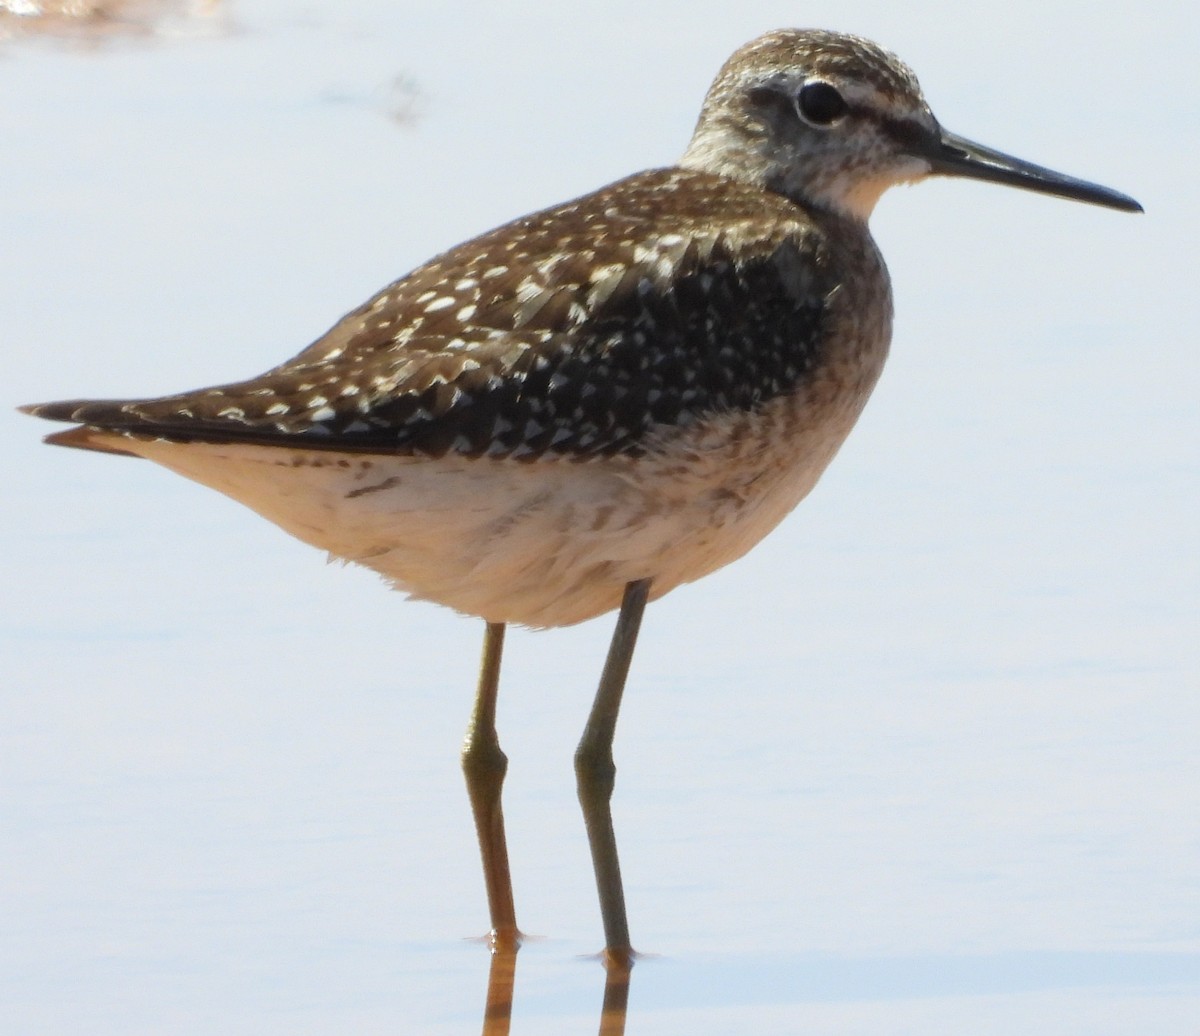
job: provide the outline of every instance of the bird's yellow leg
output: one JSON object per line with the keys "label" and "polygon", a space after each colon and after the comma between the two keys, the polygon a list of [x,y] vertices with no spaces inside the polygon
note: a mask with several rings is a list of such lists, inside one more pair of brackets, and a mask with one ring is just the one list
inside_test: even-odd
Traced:
{"label": "bird's yellow leg", "polygon": [[514,904],[501,801],[502,787],[507,768],[507,757],[501,749],[495,725],[495,716],[505,624],[489,622],[486,627],[477,695],[464,743],[461,758],[480,846],[491,924],[492,949],[509,951],[517,949],[520,935],[516,926]]}
{"label": "bird's yellow leg", "polygon": [[575,765],[578,793],[585,821],[596,878],[606,942],[606,956],[610,964],[627,967],[632,956],[623,890],[610,806],[615,777],[612,744],[623,691],[650,587],[649,578],[630,582],[626,587],[619,615],[598,689],[583,735],[575,754]]}

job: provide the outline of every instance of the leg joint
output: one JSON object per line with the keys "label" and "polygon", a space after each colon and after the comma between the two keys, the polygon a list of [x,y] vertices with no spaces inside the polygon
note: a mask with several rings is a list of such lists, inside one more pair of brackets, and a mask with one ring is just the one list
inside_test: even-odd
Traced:
{"label": "leg joint", "polygon": [[469,777],[503,779],[507,772],[508,760],[506,755],[500,747],[498,739],[468,736],[464,743],[461,755],[461,762],[464,773]]}
{"label": "leg joint", "polygon": [[606,801],[610,799],[615,785],[616,768],[611,752],[610,746],[603,744],[592,744],[585,742],[580,745],[575,754],[574,765],[580,798],[585,799]]}

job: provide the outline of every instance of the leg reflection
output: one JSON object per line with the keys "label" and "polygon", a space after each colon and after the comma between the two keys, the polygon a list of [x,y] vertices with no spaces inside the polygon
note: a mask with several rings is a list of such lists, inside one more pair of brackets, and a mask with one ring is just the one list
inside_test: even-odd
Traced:
{"label": "leg reflection", "polygon": [[497,950],[492,953],[492,963],[491,970],[487,972],[487,1005],[484,1009],[484,1036],[509,1036],[509,1027],[512,1021],[512,984],[515,980],[517,969],[517,950]]}
{"label": "leg reflection", "polygon": [[632,962],[627,959],[621,963],[610,959],[605,963],[607,972],[599,1031],[600,1036],[624,1036],[628,1005],[629,987]]}
{"label": "leg reflection", "polygon": [[496,949],[492,954],[488,981],[486,1005],[482,1032],[482,1036],[508,1036],[510,1030],[516,962],[516,949]]}
{"label": "leg reflection", "polygon": [[[489,974],[482,1036],[510,1036],[517,953],[515,949],[497,949],[492,953]],[[624,1036],[627,1016],[631,963],[626,960],[623,964],[609,958],[605,962],[606,976],[599,1028],[599,1036]]]}

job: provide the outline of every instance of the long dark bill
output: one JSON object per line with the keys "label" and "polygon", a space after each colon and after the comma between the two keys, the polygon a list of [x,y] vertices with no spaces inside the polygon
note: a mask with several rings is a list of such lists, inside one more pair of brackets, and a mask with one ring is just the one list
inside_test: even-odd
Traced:
{"label": "long dark bill", "polygon": [[925,139],[919,153],[930,162],[933,173],[980,179],[1130,212],[1143,212],[1142,206],[1131,197],[1106,187],[1066,175],[1022,160],[975,143],[943,129],[939,136]]}

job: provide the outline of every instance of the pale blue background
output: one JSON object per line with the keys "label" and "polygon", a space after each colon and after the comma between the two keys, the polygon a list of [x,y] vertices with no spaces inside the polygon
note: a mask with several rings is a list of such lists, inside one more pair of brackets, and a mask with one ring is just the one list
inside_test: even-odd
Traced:
{"label": "pale blue background", "polygon": [[[940,119],[959,133],[1135,194],[1148,209],[1140,218],[973,183],[934,182],[886,195],[872,224],[893,273],[898,311],[892,360],[861,424],[813,497],[747,560],[649,609],[618,735],[616,816],[636,945],[659,956],[634,970],[629,1033],[1192,1035],[1200,1025],[1200,714],[1197,655],[1197,149],[1200,30],[1184,3],[948,5],[920,3],[350,3],[243,0],[166,38],[80,49],[27,40],[0,45],[0,403],[3,685],[0,698],[0,1029],[16,1033],[458,1033],[478,1030],[483,1003],[485,903],[457,754],[473,684],[481,624],[387,594],[370,574],[337,568],[236,505],[147,464],[46,448],[15,404],[69,396],[157,394],[253,374],[292,354],[375,289],[440,249],[504,220],[679,155],[713,72],[735,46],[771,27],[812,24],[869,34],[913,64]],[[569,763],[612,625],[604,619],[574,630],[511,636],[499,720],[512,767],[506,800],[519,918],[538,941],[520,954],[513,1033],[595,1032],[600,928]]]}

